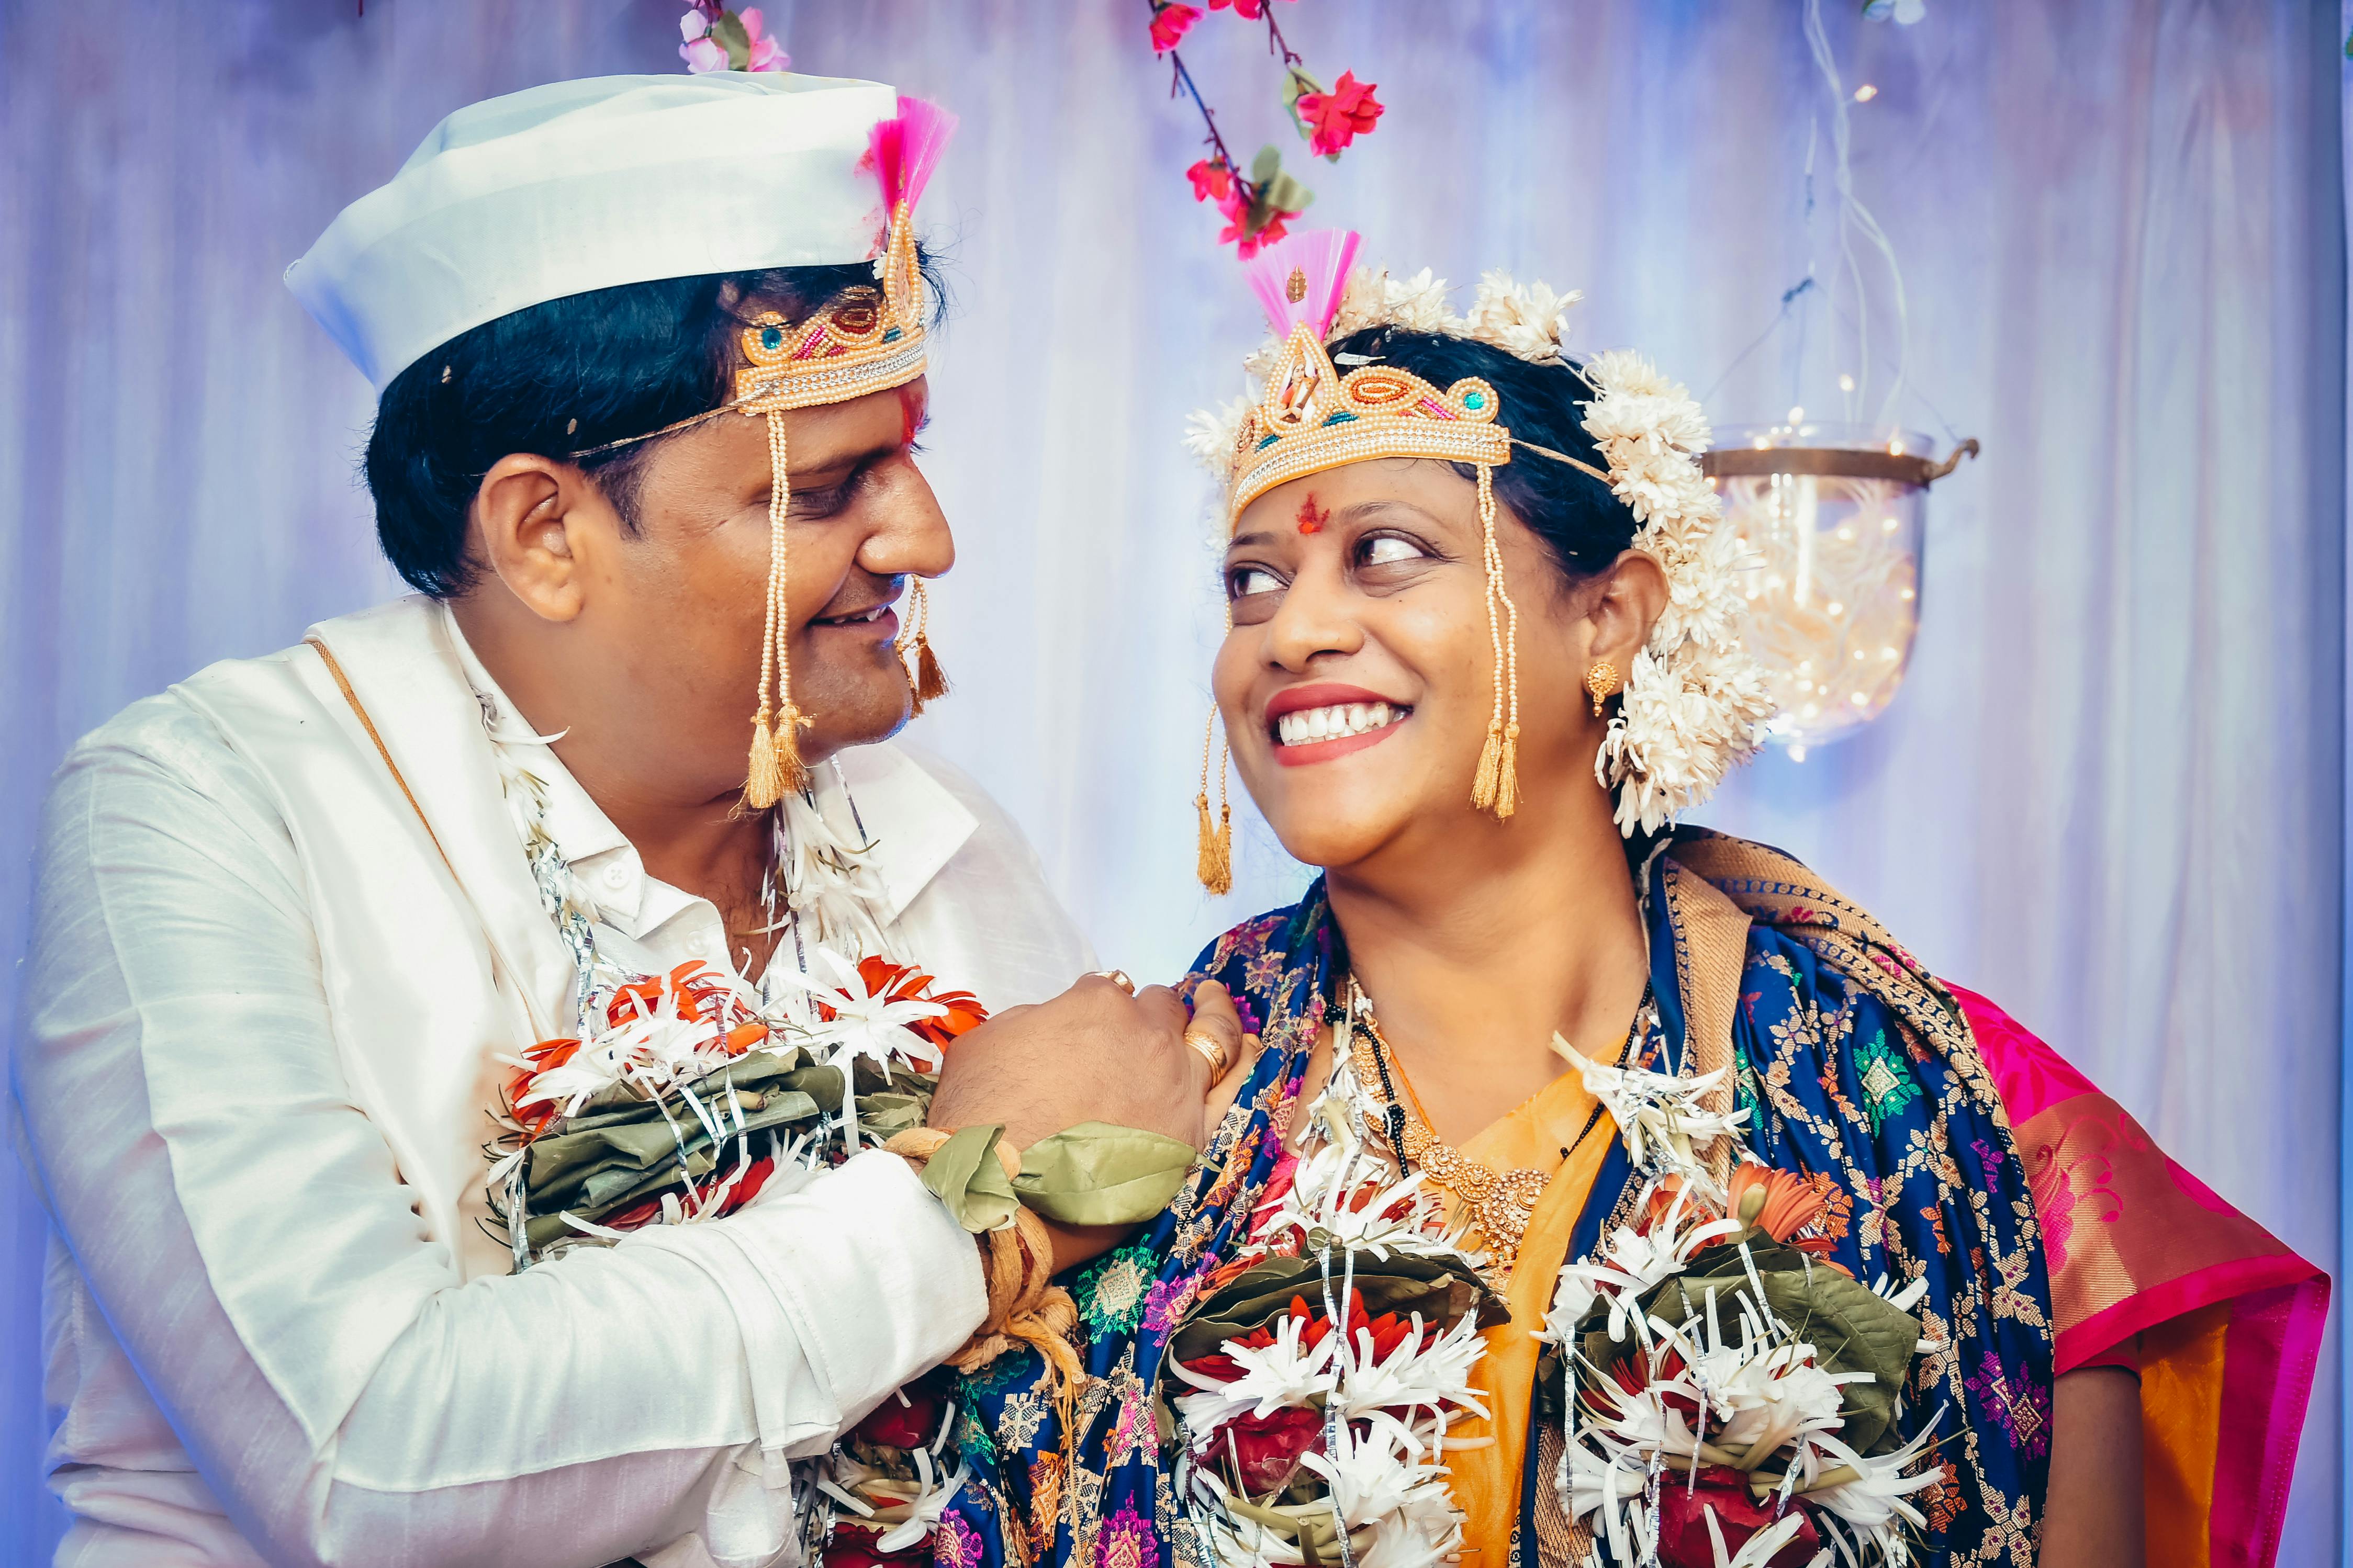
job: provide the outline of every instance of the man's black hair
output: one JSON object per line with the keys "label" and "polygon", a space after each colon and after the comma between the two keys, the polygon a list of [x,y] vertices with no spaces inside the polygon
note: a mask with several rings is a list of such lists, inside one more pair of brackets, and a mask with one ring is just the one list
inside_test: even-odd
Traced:
{"label": "man's black hair", "polygon": [[[596,479],[628,526],[635,528],[635,479],[653,442],[638,442],[575,459],[567,454],[646,433],[712,408],[731,395],[741,328],[758,310],[777,310],[797,323],[850,289],[875,284],[871,263],[715,274],[617,286],[540,303],[473,327],[406,367],[383,393],[363,463],[384,552],[407,584],[439,598],[466,592],[480,570],[468,550],[468,513],[483,475],[501,458],[520,452],[571,461]],[[942,299],[934,268],[921,258],[930,300]]]}
{"label": "man's black hair", "polygon": [[[1357,331],[1329,345],[1334,356],[1364,356],[1419,376],[1441,389],[1464,377],[1481,377],[1494,388],[1500,403],[1500,421],[1518,442],[1533,443],[1606,471],[1608,465],[1587,431],[1580,405],[1596,395],[1577,369],[1567,363],[1533,363],[1495,346],[1462,338],[1384,326]],[[1493,470],[1493,491],[1542,541],[1567,577],[1579,579],[1604,569],[1630,543],[1638,525],[1630,509],[1601,480],[1573,467],[1515,444],[1510,462]],[[1467,481],[1476,478],[1471,464],[1451,464]]]}

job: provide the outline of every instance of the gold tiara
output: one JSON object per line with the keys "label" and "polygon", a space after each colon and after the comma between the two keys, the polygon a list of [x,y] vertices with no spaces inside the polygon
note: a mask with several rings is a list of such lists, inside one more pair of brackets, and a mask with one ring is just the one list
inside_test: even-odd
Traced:
{"label": "gold tiara", "polygon": [[923,374],[926,367],[925,293],[916,258],[910,206],[902,199],[892,215],[888,246],[880,267],[881,287],[854,289],[796,330],[776,310],[761,312],[740,335],[745,366],[736,372],[730,407],[747,415],[782,412],[846,401],[904,385]]}
{"label": "gold tiara", "polygon": [[1513,441],[1507,429],[1496,424],[1500,400],[1491,384],[1478,377],[1465,377],[1443,390],[1407,371],[1373,363],[1339,375],[1316,330],[1303,320],[1292,327],[1268,381],[1266,394],[1244,418],[1234,452],[1228,513],[1229,527],[1257,497],[1287,481],[1355,462],[1381,458],[1409,458],[1466,462],[1491,468],[1509,463]]}

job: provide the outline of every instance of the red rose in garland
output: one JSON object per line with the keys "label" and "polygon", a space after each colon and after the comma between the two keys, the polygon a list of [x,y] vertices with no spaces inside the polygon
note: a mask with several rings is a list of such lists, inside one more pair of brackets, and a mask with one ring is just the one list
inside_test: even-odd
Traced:
{"label": "red rose in garland", "polygon": [[854,1428],[854,1437],[908,1450],[929,1447],[941,1426],[943,1401],[928,1380],[903,1387],[887,1398]]}
{"label": "red rose in garland", "polygon": [[1707,1466],[1692,1476],[1671,1473],[1662,1479],[1659,1489],[1660,1561],[1667,1568],[1714,1568],[1720,1560],[1705,1516],[1713,1511],[1725,1555],[1736,1555],[1753,1536],[1794,1518],[1799,1521],[1786,1542],[1765,1560],[1763,1568],[1803,1568],[1823,1546],[1820,1534],[1803,1503],[1795,1500],[1777,1518],[1774,1498],[1754,1499],[1746,1474],[1725,1466]]}

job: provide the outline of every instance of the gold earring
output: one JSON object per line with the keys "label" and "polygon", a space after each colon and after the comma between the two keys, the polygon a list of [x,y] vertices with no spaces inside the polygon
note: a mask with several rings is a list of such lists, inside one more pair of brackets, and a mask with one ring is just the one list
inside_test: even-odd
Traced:
{"label": "gold earring", "polygon": [[948,694],[950,687],[928,639],[929,595],[925,580],[919,576],[912,578],[904,625],[894,650],[900,655],[913,695],[912,716],[923,714],[928,703]]}
{"label": "gold earring", "polygon": [[1602,716],[1604,700],[1622,688],[1622,679],[1614,665],[1605,661],[1597,661],[1589,667],[1583,684],[1591,698],[1591,714],[1597,718]]}

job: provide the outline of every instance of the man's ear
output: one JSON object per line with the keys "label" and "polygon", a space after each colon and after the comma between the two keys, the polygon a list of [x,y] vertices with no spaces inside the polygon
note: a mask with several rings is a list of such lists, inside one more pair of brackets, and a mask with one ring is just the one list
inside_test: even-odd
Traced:
{"label": "man's ear", "polygon": [[584,608],[587,582],[582,553],[598,522],[609,523],[610,506],[597,487],[577,469],[536,454],[510,454],[495,463],[484,477],[470,509],[470,525],[484,562],[517,599],[543,619],[557,622],[572,621]]}
{"label": "man's ear", "polygon": [[1590,628],[1589,658],[1612,664],[1623,679],[1630,673],[1635,656],[1647,645],[1651,628],[1667,605],[1670,594],[1664,573],[1655,560],[1637,551],[1624,551],[1594,584],[1598,591],[1586,615]]}

